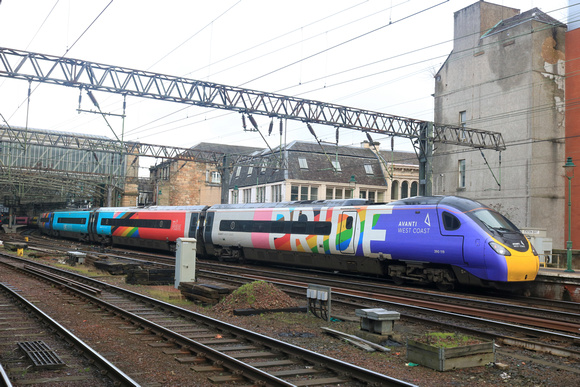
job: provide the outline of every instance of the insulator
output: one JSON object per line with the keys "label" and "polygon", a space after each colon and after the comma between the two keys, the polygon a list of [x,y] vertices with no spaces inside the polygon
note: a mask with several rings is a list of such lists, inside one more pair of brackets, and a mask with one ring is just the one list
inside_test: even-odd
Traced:
{"label": "insulator", "polygon": [[311,123],[307,123],[307,126],[312,135],[316,138],[317,138],[317,137],[311,125],[309,124]]}
{"label": "insulator", "polygon": [[273,128],[273,117],[272,119],[269,126],[268,135],[269,136],[271,135]]}
{"label": "insulator", "polygon": [[258,127],[257,123],[253,117],[254,116],[248,115],[248,117],[250,121],[256,130],[258,129]]}
{"label": "insulator", "polygon": [[245,117],[242,113],[242,120],[243,128],[245,131],[247,127],[246,124]]}
{"label": "insulator", "polygon": [[366,134],[368,140],[371,146],[373,143],[373,141],[369,133],[367,131]]}
{"label": "insulator", "polygon": [[90,90],[87,90],[87,93],[89,97],[93,103],[98,109],[99,105],[97,101]]}
{"label": "insulator", "polygon": [[339,140],[339,129],[337,126],[336,131],[336,143],[338,146]]}
{"label": "insulator", "polygon": [[283,134],[283,121],[284,120],[280,119],[279,129],[280,135],[281,137]]}

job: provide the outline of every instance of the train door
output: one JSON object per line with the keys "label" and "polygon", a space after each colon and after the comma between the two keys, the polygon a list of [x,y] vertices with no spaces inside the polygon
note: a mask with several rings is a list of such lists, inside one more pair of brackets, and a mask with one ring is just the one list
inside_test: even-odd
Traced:
{"label": "train door", "polygon": [[203,239],[205,244],[209,245],[213,244],[212,237],[212,231],[214,216],[214,212],[207,212],[206,214]]}
{"label": "train door", "polygon": [[348,254],[355,254],[355,241],[356,231],[358,223],[358,213],[355,211],[342,211],[339,215],[339,219],[337,233],[337,245],[338,249],[341,253]]}
{"label": "train door", "polygon": [[89,236],[89,240],[92,242],[96,242],[97,240],[96,226],[97,224],[97,215],[99,214],[94,211],[91,211],[89,215],[88,232]]}
{"label": "train door", "polygon": [[191,238],[198,238],[197,232],[198,228],[198,213],[190,213],[191,216],[189,228],[189,232],[188,237]]}
{"label": "train door", "polygon": [[468,225],[463,225],[457,215],[445,210],[438,208],[440,219],[440,231],[442,238],[438,238],[438,246],[435,246],[433,262],[439,257],[441,263],[445,263],[458,265],[469,264],[466,254],[466,250],[469,246],[465,246],[466,238],[469,240],[469,229]]}

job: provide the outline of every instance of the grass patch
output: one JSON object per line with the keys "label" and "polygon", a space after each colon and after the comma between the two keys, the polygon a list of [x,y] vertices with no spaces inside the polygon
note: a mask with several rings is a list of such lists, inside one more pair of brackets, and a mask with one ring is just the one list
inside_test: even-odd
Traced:
{"label": "grass patch", "polygon": [[450,348],[462,346],[482,343],[481,340],[473,337],[461,334],[444,332],[430,332],[416,339],[416,341],[429,345],[442,348]]}

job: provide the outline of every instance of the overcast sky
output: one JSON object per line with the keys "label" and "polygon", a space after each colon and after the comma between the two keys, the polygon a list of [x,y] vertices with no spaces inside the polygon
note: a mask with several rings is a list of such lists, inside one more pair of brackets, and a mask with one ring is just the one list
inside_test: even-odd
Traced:
{"label": "overcast sky", "polygon": [[[472,4],[476,0],[297,0],[287,1],[265,0],[228,0],[216,1],[178,0],[155,1],[145,0],[2,0],[0,7],[0,46],[195,79],[316,100],[429,121],[433,119],[434,75],[452,49],[453,13]],[[251,146],[267,147],[259,134],[243,131],[240,113],[128,97],[123,139],[163,145],[189,147],[203,141]],[[79,113],[79,89],[32,83],[33,95],[27,104],[28,82],[0,77],[0,113],[10,126],[35,128],[114,137],[104,119],[97,114]],[[520,9],[522,12],[536,7],[567,24],[567,0],[498,0],[490,2]],[[93,92],[103,111],[121,114],[123,101],[121,95]],[[287,141],[314,139],[303,123],[288,121]],[[361,132],[344,129],[340,131],[340,145],[357,145],[366,138]],[[335,128],[313,125],[318,137],[327,142],[335,142]],[[123,126],[121,118],[109,117],[109,122],[120,138]],[[410,150],[409,139],[397,138],[395,149]],[[256,115],[260,129],[267,134],[269,119]],[[87,95],[83,94],[81,109],[94,110]],[[266,137],[271,146],[280,145],[280,136]],[[391,140],[374,136],[387,148]]]}

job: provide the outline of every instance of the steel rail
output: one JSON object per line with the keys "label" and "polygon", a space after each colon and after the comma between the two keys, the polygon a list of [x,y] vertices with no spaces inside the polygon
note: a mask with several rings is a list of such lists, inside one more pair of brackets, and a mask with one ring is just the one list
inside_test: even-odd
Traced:
{"label": "steel rail", "polygon": [[[344,375],[370,385],[399,386],[414,386],[409,383],[336,359],[233,325],[156,299],[109,284],[42,264],[34,262],[33,264],[51,271],[55,271],[67,277],[73,277],[80,281],[88,282],[103,289],[126,295],[141,302],[166,310],[170,310],[174,314],[195,322],[214,327],[218,330],[229,332],[236,336],[245,337],[249,340],[280,351],[292,357],[300,359],[310,363],[319,365],[340,375]],[[112,311],[116,315],[136,322],[146,329],[183,347],[192,349],[214,362],[221,362],[223,366],[254,381],[263,382],[273,386],[291,386],[294,385],[257,368],[242,362],[232,357],[171,330],[81,290],[76,287],[65,285],[63,280],[56,278],[61,285],[66,287],[75,294],[81,295],[90,302]],[[1,255],[20,261],[30,262],[30,261],[2,253]],[[49,278],[50,274],[43,277]]]}
{"label": "steel rail", "polygon": [[115,383],[119,383],[124,386],[139,386],[139,384],[98,353],[60,324],[19,294],[11,289],[3,283],[0,283],[0,287],[8,294],[22,304],[50,326],[59,335],[74,346],[79,349],[94,362],[98,368],[105,372]]}
{"label": "steel rail", "polygon": [[13,386],[8,376],[1,363],[0,364],[0,386],[5,387],[11,387]]}

